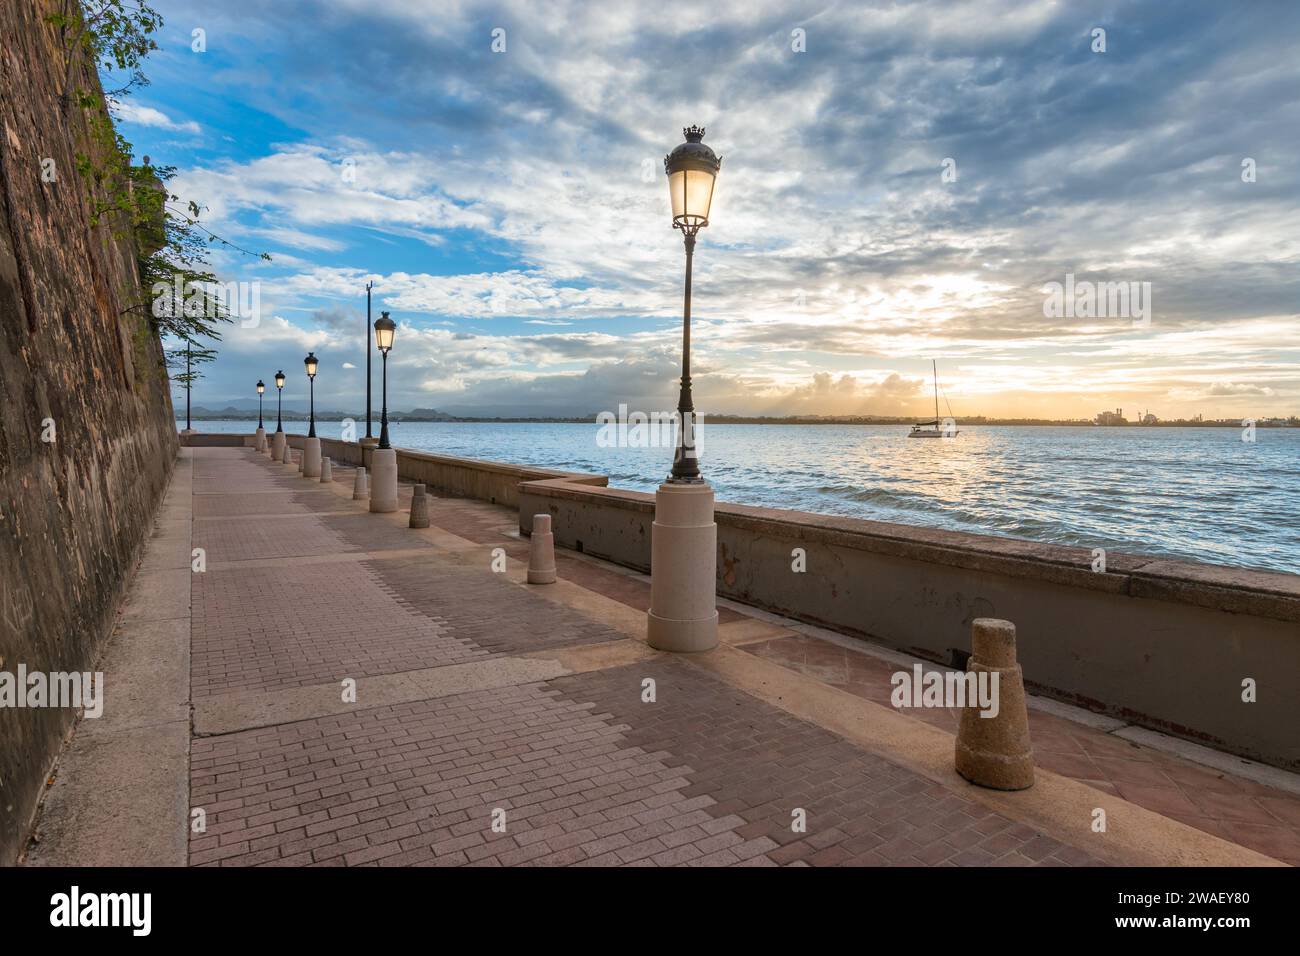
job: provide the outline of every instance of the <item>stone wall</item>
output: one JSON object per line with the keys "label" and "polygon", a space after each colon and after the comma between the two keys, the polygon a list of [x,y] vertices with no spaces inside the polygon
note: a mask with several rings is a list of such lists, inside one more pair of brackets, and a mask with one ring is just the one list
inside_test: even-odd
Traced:
{"label": "stone wall", "polygon": [[[0,2],[0,365],[0,672],[93,670],[127,580],[141,552],[174,460],[177,441],[160,345],[145,318],[124,311],[140,298],[134,247],[122,222],[92,226],[86,182],[76,170],[76,155],[99,155],[80,108],[59,103],[67,60],[55,29],[43,20],[54,8],[48,0]],[[0,707],[0,864],[12,863],[19,851],[48,770],[77,713],[69,709]],[[80,69],[77,85],[99,92],[93,70]],[[112,687],[105,689],[106,706],[112,706]]]}

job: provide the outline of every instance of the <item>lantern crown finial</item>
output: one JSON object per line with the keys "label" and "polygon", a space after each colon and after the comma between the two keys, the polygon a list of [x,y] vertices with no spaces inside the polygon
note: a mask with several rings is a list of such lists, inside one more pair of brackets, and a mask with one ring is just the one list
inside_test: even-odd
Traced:
{"label": "lantern crown finial", "polygon": [[701,142],[706,132],[704,127],[693,125],[683,129],[683,133],[686,140],[693,143]]}

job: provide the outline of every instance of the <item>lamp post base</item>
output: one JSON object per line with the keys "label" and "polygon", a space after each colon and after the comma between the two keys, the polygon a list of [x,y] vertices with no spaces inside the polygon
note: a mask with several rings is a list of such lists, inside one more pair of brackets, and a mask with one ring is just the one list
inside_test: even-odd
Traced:
{"label": "lamp post base", "polygon": [[396,450],[375,448],[371,454],[371,462],[369,474],[370,491],[369,502],[369,511],[375,513],[396,512],[398,505],[398,482]]}
{"label": "lamp post base", "polygon": [[652,529],[651,604],[648,612],[647,635],[650,646],[660,650],[682,652],[706,651],[718,645],[718,614],[716,608],[717,529],[714,520],[714,496],[711,487],[702,480],[689,482],[664,482],[656,493],[655,519]]}
{"label": "lamp post base", "polygon": [[271,444],[271,456],[273,461],[283,461],[284,455],[284,450],[287,440],[285,432],[279,430],[273,433]]}
{"label": "lamp post base", "polygon": [[266,446],[266,435],[264,427],[259,427],[255,433],[255,450],[261,452],[265,450]]}
{"label": "lamp post base", "polygon": [[372,465],[372,456],[378,447],[379,439],[372,437],[359,439],[359,443],[361,456],[361,466],[369,469]]}
{"label": "lamp post base", "polygon": [[303,462],[302,472],[305,478],[320,479],[322,459],[320,438],[314,437],[309,437],[305,439],[303,451]]}

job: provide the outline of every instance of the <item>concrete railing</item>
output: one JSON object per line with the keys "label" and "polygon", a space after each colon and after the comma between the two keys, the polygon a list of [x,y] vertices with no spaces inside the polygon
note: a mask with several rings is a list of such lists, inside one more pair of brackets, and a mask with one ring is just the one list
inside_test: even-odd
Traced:
{"label": "concrete railing", "polygon": [[[397,448],[398,475],[402,480],[425,484],[429,488],[459,497],[469,498],[512,507],[519,506],[520,482],[542,479],[560,479],[580,486],[586,484],[604,486],[607,482],[607,477],[456,457]],[[321,437],[322,454],[328,456],[335,464],[363,465],[370,471],[372,447]],[[302,448],[304,436],[289,435],[290,447]],[[254,443],[250,436],[248,444]]]}
{"label": "concrete railing", "polygon": [[[1104,573],[1093,572],[1090,550],[889,523],[718,503],[717,588],[725,597],[947,664],[965,664],[972,619],[989,616],[1015,621],[1026,682],[1040,693],[1154,729],[1290,769],[1300,766],[1300,576],[1111,553]],[[648,572],[655,497],[650,494],[607,488],[607,478],[398,449],[399,476],[444,492],[518,508],[520,531],[529,533],[533,514],[550,514],[556,544]],[[337,463],[368,464],[369,451],[356,444],[322,438],[322,451]],[[1242,701],[1246,681],[1256,684],[1256,703]]]}

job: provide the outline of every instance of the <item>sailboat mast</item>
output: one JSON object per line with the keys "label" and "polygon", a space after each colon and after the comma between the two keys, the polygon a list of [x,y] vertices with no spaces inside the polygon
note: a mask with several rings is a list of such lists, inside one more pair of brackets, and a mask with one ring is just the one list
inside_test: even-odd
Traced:
{"label": "sailboat mast", "polygon": [[935,410],[935,421],[938,422],[939,414],[937,390],[937,360],[932,360],[932,366],[934,377],[934,388]]}

